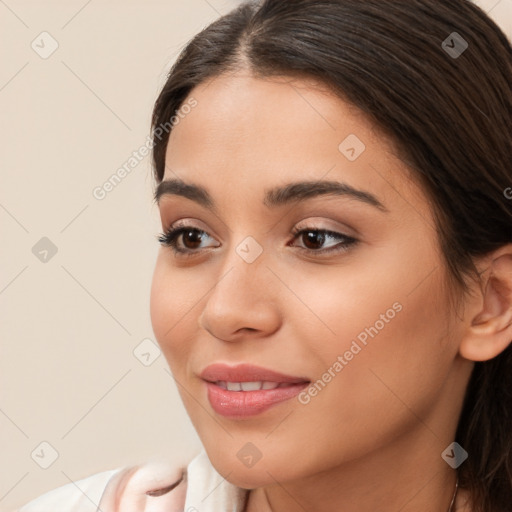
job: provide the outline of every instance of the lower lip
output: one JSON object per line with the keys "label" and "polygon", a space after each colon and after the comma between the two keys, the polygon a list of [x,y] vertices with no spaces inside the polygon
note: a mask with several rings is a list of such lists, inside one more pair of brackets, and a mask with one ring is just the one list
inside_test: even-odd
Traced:
{"label": "lower lip", "polygon": [[212,407],[216,413],[228,417],[235,418],[250,417],[262,413],[274,405],[290,399],[299,394],[309,383],[294,384],[289,386],[268,390],[246,391],[230,391],[210,382],[206,382],[207,388],[208,398]]}

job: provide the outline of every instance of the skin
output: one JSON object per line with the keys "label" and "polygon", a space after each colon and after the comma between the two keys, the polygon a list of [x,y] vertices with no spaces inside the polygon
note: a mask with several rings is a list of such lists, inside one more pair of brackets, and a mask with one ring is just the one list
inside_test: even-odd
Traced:
{"label": "skin", "polygon": [[[466,300],[462,316],[450,310],[450,287],[427,196],[410,178],[405,164],[398,158],[392,144],[362,113],[312,80],[286,77],[256,78],[245,70],[232,75],[222,75],[196,87],[191,94],[199,103],[170,133],[164,179],[178,178],[207,188],[217,207],[216,213],[183,196],[165,195],[158,202],[163,230],[179,221],[206,232],[200,244],[180,236],[180,247],[196,252],[191,258],[175,255],[169,246],[159,249],[151,291],[151,317],[155,335],[167,359],[186,408],[214,467],[233,484],[250,490],[247,511],[384,512],[436,512],[448,510],[457,474],[440,456],[454,438],[464,393],[475,360],[485,360],[502,352],[512,338],[512,251],[509,246],[478,263],[486,276],[493,272],[502,287],[487,286],[486,296],[478,292]],[[324,388],[304,406],[295,397],[254,417],[234,420],[215,414],[207,398],[205,383],[197,375],[212,362],[231,364],[246,362],[316,381],[349,349],[353,340],[397,302],[403,307]],[[376,196],[389,211],[385,212],[348,196],[319,196],[272,209],[262,204],[265,190],[294,181],[315,179],[342,181]],[[330,230],[356,238],[359,242],[343,251],[320,255],[317,250],[337,246],[344,239],[328,238],[309,244],[305,235],[293,236],[292,228]],[[349,161],[337,148],[349,134],[355,134],[367,147],[355,161]],[[249,235],[264,249],[254,263],[246,263],[234,249]],[[247,442],[254,443],[263,457],[249,469],[236,456]],[[470,511],[469,495],[460,488],[454,511]]]}

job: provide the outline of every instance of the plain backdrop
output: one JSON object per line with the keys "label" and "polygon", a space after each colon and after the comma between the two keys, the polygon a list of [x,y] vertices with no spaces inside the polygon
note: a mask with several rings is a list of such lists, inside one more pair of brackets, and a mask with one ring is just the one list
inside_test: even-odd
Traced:
{"label": "plain backdrop", "polygon": [[[8,511],[53,488],[101,471],[139,463],[159,455],[185,462],[199,451],[200,443],[182,405],[166,363],[154,342],[149,315],[149,292],[158,243],[158,212],[152,201],[153,186],[149,155],[143,159],[101,200],[93,195],[148,139],[151,109],[169,68],[184,44],[198,31],[237,4],[236,0],[78,0],[56,1],[0,0],[1,67],[0,72],[1,145],[0,218],[1,228],[0,277],[0,511]],[[512,38],[512,0],[477,1]]]}

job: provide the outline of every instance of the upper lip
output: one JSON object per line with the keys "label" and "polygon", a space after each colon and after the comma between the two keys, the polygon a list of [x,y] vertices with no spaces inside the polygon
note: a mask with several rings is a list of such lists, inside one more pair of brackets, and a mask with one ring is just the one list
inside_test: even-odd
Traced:
{"label": "upper lip", "polygon": [[230,382],[255,382],[262,381],[282,383],[300,383],[309,382],[309,380],[301,377],[291,376],[280,373],[269,369],[248,364],[240,364],[232,366],[221,363],[216,363],[208,366],[200,373],[200,377],[205,380],[211,382],[225,381]]}

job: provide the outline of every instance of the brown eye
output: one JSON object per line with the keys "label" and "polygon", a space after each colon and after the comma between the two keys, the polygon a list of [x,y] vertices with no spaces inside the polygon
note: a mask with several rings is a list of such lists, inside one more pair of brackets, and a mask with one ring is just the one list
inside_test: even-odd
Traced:
{"label": "brown eye", "polygon": [[191,226],[180,226],[182,227],[171,228],[167,231],[159,236],[158,239],[161,244],[172,249],[176,256],[191,256],[200,252],[201,248],[201,243],[209,237],[210,237],[207,232]]}
{"label": "brown eye", "polygon": [[[312,228],[305,228],[300,230],[294,230],[295,239],[302,241],[303,247],[299,247],[299,248],[311,253],[316,254],[333,253],[346,251],[353,245],[357,244],[358,240],[343,234],[327,230]],[[331,243],[325,248],[325,244],[331,240],[338,241],[338,243]]]}
{"label": "brown eye", "polygon": [[182,238],[184,246],[188,249],[196,249],[200,246],[202,239],[202,232],[198,230],[194,229],[188,229],[182,232]]}
{"label": "brown eye", "polygon": [[325,234],[319,231],[306,231],[302,233],[302,240],[304,241],[304,245],[309,249],[316,250],[323,248],[321,247],[325,242]]}

